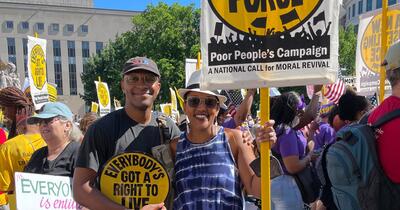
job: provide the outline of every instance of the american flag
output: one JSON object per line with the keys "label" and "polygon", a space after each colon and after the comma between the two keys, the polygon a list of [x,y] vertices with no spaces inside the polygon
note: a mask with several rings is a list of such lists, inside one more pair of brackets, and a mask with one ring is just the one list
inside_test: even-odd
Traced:
{"label": "american flag", "polygon": [[341,79],[339,79],[335,82],[337,83],[327,85],[325,91],[324,96],[330,101],[336,104],[338,103],[339,99],[343,94],[345,90],[345,85]]}

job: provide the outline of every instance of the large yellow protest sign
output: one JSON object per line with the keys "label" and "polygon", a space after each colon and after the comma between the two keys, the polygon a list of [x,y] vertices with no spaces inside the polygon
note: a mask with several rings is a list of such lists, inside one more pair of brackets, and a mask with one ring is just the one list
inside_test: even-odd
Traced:
{"label": "large yellow protest sign", "polygon": [[41,90],[46,82],[46,65],[45,54],[42,48],[39,44],[36,44],[32,49],[30,57],[30,66],[31,74],[33,79],[34,85],[37,89]]}
{"label": "large yellow protest sign", "polygon": [[301,25],[310,18],[322,2],[322,0],[241,0],[229,0],[225,1],[217,0],[209,0],[209,3],[214,12],[226,25],[239,32],[253,34],[263,36],[269,31],[273,30],[275,32],[291,31]]}
{"label": "large yellow protest sign", "polygon": [[159,162],[153,158],[143,153],[134,152],[136,153],[124,153],[116,156],[109,160],[103,169],[100,176],[100,189],[103,194],[113,201],[130,209],[141,209],[144,205],[164,202],[169,192],[170,184],[169,178],[167,172]]}
{"label": "large yellow protest sign", "polygon": [[[382,16],[380,12],[379,14],[375,15],[369,23],[362,36],[361,45],[360,44],[361,50],[361,56],[366,66],[372,71],[376,73],[380,73],[380,67],[384,57],[381,57],[381,26]],[[388,18],[387,25],[387,34],[388,34],[386,46],[388,47],[393,43],[400,38],[399,36],[400,32],[400,10],[389,10],[387,14]]]}

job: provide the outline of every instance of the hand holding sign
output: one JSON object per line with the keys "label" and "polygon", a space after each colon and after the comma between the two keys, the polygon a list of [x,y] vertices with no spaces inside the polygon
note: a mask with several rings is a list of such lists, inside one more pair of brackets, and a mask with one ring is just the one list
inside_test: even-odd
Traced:
{"label": "hand holding sign", "polygon": [[166,206],[165,208],[164,203],[159,203],[161,204],[150,204],[145,206],[140,210],[166,210]]}

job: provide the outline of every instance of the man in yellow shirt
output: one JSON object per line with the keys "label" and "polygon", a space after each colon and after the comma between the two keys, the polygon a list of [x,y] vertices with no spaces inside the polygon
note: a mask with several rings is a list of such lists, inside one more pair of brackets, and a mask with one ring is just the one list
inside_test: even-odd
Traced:
{"label": "man in yellow shirt", "polygon": [[[8,202],[11,209],[15,209],[14,182],[14,172],[22,172],[25,166],[28,162],[33,152],[46,145],[40,134],[38,125],[36,124],[30,125],[25,122],[27,118],[33,115],[33,105],[30,101],[19,89],[8,87],[0,90],[0,105],[3,109],[14,110],[15,116],[10,116],[10,117],[15,119],[16,129],[20,134],[8,140],[0,146],[0,192],[4,192],[8,194],[8,199],[3,197],[2,200],[0,196],[0,209],[7,209],[6,205]],[[8,112],[9,115],[13,112]]]}

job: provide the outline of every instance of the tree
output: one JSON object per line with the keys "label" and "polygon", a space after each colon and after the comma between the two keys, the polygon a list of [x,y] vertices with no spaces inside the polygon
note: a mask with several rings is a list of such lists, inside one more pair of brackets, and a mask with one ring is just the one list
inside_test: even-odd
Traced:
{"label": "tree", "polygon": [[355,58],[356,54],[357,36],[353,25],[350,25],[346,28],[345,28],[341,26],[339,29],[339,62],[340,68],[342,68],[346,69],[345,75],[354,75],[355,73]]}
{"label": "tree", "polygon": [[155,103],[164,103],[170,101],[169,88],[174,86],[178,88],[184,87],[184,83],[185,75],[184,66],[186,58],[195,58],[199,50],[200,24],[200,9],[196,9],[193,5],[189,6],[183,6],[176,4],[169,6],[164,3],[159,3],[157,6],[149,5],[143,13],[132,18],[133,26],[132,30],[125,33],[117,37],[115,41],[109,43],[101,53],[91,58],[87,65],[86,71],[81,74],[85,92],[82,97],[88,105],[92,101],[96,101],[96,95],[95,86],[93,81],[97,80],[97,76],[101,76],[102,80],[108,83],[111,96],[120,99],[124,99],[120,89],[121,71],[125,61],[132,57],[139,56],[145,56],[154,60],[157,64],[161,74],[162,85],[159,100]]}

